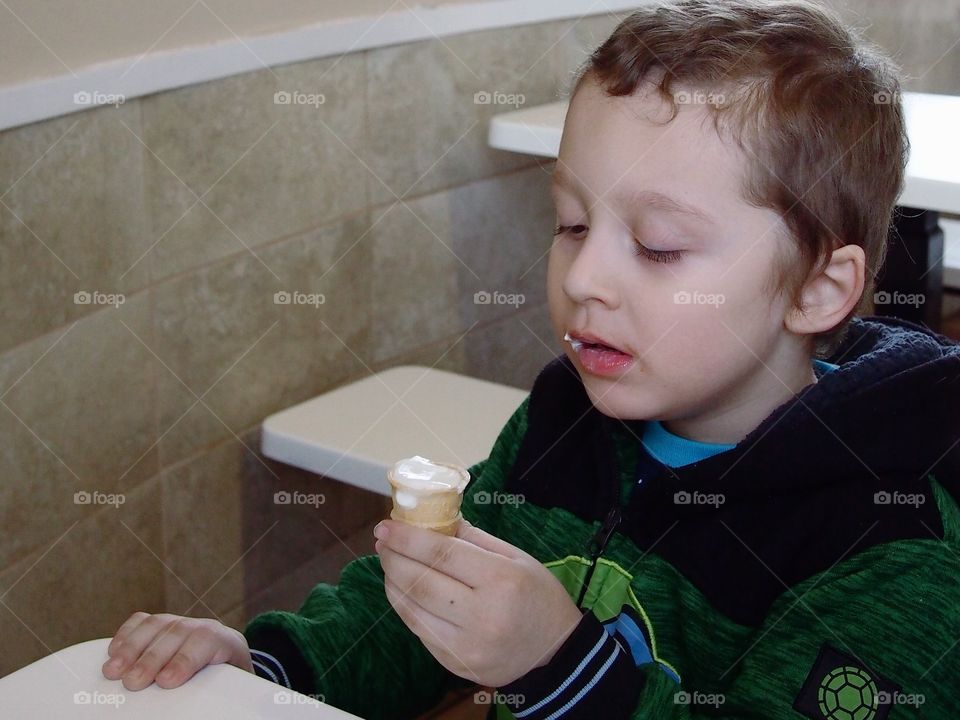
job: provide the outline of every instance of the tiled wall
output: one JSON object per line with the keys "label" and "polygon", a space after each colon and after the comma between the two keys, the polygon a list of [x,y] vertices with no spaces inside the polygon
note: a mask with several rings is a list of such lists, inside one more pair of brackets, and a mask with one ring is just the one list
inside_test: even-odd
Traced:
{"label": "tiled wall", "polygon": [[[477,91],[523,94],[527,106],[557,99],[571,51],[593,19],[576,28],[568,21],[457,36],[269,69],[15,129],[0,135],[1,320],[0,325],[0,457],[2,532],[0,544],[0,634],[5,640],[0,676],[67,644],[111,634],[134,609],[218,616],[237,627],[256,609],[294,605],[318,579],[335,580],[343,562],[370,549],[369,526],[385,514],[385,499],[272,463],[257,454],[259,424],[265,416],[373,371],[408,362],[433,365],[526,388],[554,351],[544,304],[545,263],[553,217],[547,190],[551,164],[487,148],[487,119],[504,107],[474,103]],[[320,508],[274,505],[271,497],[279,488],[325,494]],[[521,307],[473,304],[473,293],[483,289],[526,295]],[[317,305],[275,305],[274,294],[283,292],[323,293],[324,303]],[[120,307],[74,303],[75,292],[123,293]],[[276,92],[323,94],[323,104],[275,104]],[[123,496],[121,506],[74,503],[75,492]],[[280,595],[274,582],[290,576],[300,584]]]}
{"label": "tiled wall", "polygon": [[[553,101],[587,46],[599,44],[614,24],[608,17],[474,33],[273,68],[0,133],[0,448],[0,637],[5,638],[0,676],[70,643],[110,635],[134,609],[216,616],[238,628],[255,610],[295,606],[316,581],[334,581],[344,561],[371,550],[369,527],[386,512],[384,499],[270,462],[257,453],[259,423],[266,415],[374,371],[405,362],[427,364],[526,388],[557,349],[550,335],[543,284],[553,216],[547,190],[551,164],[488,149],[487,118],[506,108],[474,103],[475,92],[523,93],[527,106]],[[956,29],[958,2],[911,10],[910,21],[939,40],[901,43],[887,19],[906,13],[893,1],[869,4],[877,36],[912,52],[907,70],[927,71],[913,88],[957,93],[958,52],[948,52],[947,9]],[[279,488],[325,494],[320,508],[274,505],[272,496]],[[472,294],[484,289],[525,295],[522,307],[475,305]],[[318,306],[275,304],[276,292],[323,293]],[[323,104],[275,104],[276,92],[323,94]],[[119,307],[74,301],[81,292],[124,295]],[[77,503],[77,492],[95,493],[108,504]]]}

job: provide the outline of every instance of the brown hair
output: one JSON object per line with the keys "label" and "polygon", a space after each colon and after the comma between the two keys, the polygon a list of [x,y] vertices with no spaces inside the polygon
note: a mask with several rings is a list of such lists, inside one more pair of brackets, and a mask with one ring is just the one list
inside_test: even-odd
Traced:
{"label": "brown hair", "polygon": [[[852,243],[864,248],[867,275],[863,294],[849,315],[835,327],[812,338],[812,352],[819,357],[829,357],[842,341],[851,316],[872,311],[876,275],[883,264],[894,206],[902,185],[909,145],[900,95],[899,68],[830,10],[809,0],[681,0],[634,11],[582,65],[575,80],[573,95],[587,76],[599,83],[610,96],[632,95],[644,81],[651,81],[674,110],[668,122],[677,116],[679,100],[706,99],[718,128],[720,118],[730,115],[728,127],[746,154],[749,168],[743,189],[744,198],[754,206],[773,208],[782,216],[799,252],[799,262],[780,254],[771,289],[786,292],[795,306],[801,307],[801,290],[814,269],[823,270],[833,249]],[[700,94],[673,94],[673,84]]]}

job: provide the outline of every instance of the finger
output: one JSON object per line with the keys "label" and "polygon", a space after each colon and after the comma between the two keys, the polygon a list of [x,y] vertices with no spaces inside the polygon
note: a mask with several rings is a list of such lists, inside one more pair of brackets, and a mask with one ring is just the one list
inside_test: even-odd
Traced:
{"label": "finger", "polygon": [[136,661],[129,665],[122,678],[124,686],[129,690],[140,690],[152,684],[157,674],[177,652],[186,639],[190,632],[190,628],[179,618],[175,621],[169,622],[154,633],[153,638],[147,644]]}
{"label": "finger", "polygon": [[226,661],[227,654],[216,634],[209,627],[201,626],[194,630],[186,639],[156,676],[156,683],[163,688],[174,688],[184,683],[195,675],[199,670],[208,665]]}
{"label": "finger", "polygon": [[130,630],[123,641],[116,650],[112,658],[103,668],[104,675],[110,679],[119,679],[140,657],[143,652],[156,636],[170,625],[175,616],[169,615],[148,615],[140,624]]}
{"label": "finger", "polygon": [[121,643],[125,641],[130,632],[138,626],[144,620],[151,616],[145,612],[139,611],[132,614],[118,629],[110,643],[107,649],[108,656],[112,656]]}
{"label": "finger", "polygon": [[456,537],[496,554],[513,559],[527,556],[527,553],[495,536],[480,529],[465,520],[461,520],[457,532]]}
{"label": "finger", "polygon": [[445,620],[434,615],[420,606],[416,602],[399,590],[389,579],[385,579],[384,585],[387,597],[394,609],[408,628],[427,645],[438,645],[446,651],[450,653],[449,646],[455,642],[460,629]]}
{"label": "finger", "polygon": [[123,624],[115,639],[116,644],[109,653],[111,657],[102,667],[103,675],[109,679],[119,679],[122,675],[138,658],[157,631],[158,623],[163,624],[162,620],[157,616],[146,613],[136,613]]}
{"label": "finger", "polygon": [[390,549],[436,570],[471,587],[475,587],[484,582],[495,571],[489,567],[491,562],[503,557],[457,537],[451,537],[396,521],[385,520],[380,523],[387,531],[387,536],[380,541]]}
{"label": "finger", "polygon": [[397,589],[427,611],[459,627],[463,624],[463,617],[470,612],[468,605],[472,589],[461,582],[381,545],[379,549],[380,561],[386,576]]}

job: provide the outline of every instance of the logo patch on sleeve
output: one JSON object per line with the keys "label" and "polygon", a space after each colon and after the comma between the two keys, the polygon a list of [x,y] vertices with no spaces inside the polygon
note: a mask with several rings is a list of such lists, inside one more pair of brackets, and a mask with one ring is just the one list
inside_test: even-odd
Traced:
{"label": "logo patch on sleeve", "polygon": [[892,708],[892,699],[900,692],[901,687],[867,668],[858,660],[825,643],[821,647],[814,664],[794,702],[794,709],[813,720],[886,720]]}

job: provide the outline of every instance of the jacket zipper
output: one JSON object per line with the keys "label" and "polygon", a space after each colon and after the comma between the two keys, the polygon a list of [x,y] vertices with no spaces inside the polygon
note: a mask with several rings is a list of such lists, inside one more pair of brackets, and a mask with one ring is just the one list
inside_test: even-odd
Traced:
{"label": "jacket zipper", "polygon": [[604,551],[610,539],[621,522],[621,509],[618,502],[608,512],[601,526],[588,543],[587,552],[590,557],[590,565],[583,581],[576,605],[582,609],[582,603],[596,566],[597,561]]}

